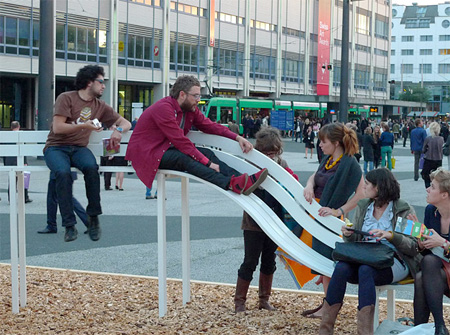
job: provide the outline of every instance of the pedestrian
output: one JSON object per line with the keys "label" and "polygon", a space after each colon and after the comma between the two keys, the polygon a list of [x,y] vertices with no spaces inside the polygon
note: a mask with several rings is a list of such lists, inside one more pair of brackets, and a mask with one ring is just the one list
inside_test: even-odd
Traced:
{"label": "pedestrian", "polygon": [[392,129],[394,137],[395,143],[399,142],[398,141],[398,140],[400,133],[400,125],[396,119],[393,124]]}
{"label": "pedestrian", "polygon": [[205,133],[219,135],[237,141],[244,154],[252,150],[253,146],[248,140],[232,132],[228,128],[213,122],[204,116],[197,106],[200,99],[200,83],[195,76],[184,75],[178,78],[172,88],[169,96],[158,101],[143,112],[130,139],[125,158],[131,162],[139,178],[147,187],[151,187],[158,169],[168,169],[187,172],[227,190],[240,194],[248,195],[258,188],[268,175],[267,169],[263,169],[253,175],[241,174],[218,159],[211,150],[204,148],[198,148],[186,137],[192,126]]}
{"label": "pedestrian", "polygon": [[102,214],[100,199],[100,180],[96,160],[93,154],[87,147],[91,131],[101,132],[103,128],[101,122],[107,127],[115,127],[110,139],[112,148],[121,142],[122,132],[126,132],[131,128],[131,124],[100,99],[105,88],[104,69],[99,65],[87,65],[78,71],[75,80],[75,91],[66,92],[59,95],[55,102],[53,120],[44,150],[45,161],[51,172],[55,173],[55,181],[57,200],[62,218],[62,224],[65,229],[64,241],[68,242],[76,239],[78,234],[75,227],[76,221],[73,206],[71,167],[75,167],[83,172],[88,202],[86,210],[88,217],[88,228],[90,240],[97,241],[101,237],[101,230],[98,215]]}
{"label": "pedestrian", "polygon": [[428,188],[431,182],[430,177],[430,173],[435,170],[442,165],[443,152],[443,148],[444,142],[443,137],[439,136],[440,130],[440,125],[436,122],[432,122],[429,126],[431,136],[426,137],[424,143],[422,151],[424,155],[424,163],[423,168],[421,172],[421,176],[425,183],[425,187]]}
{"label": "pedestrian", "polygon": [[313,131],[313,129],[311,125],[310,124],[307,128],[307,130],[304,137],[303,142],[305,145],[305,158],[307,158],[308,154],[308,149],[310,149],[310,158],[312,159],[315,146],[314,143],[315,135]]}
{"label": "pedestrian", "polygon": [[390,131],[388,124],[384,123],[382,125],[383,131],[380,137],[381,156],[382,158],[381,167],[386,167],[387,166],[389,170],[392,170],[392,160],[391,162],[392,153],[394,145],[394,136]]}
{"label": "pedestrian", "polygon": [[[246,310],[245,304],[249,286],[253,278],[253,274],[261,258],[259,278],[259,309],[263,309],[271,311],[277,310],[269,303],[269,298],[271,294],[273,275],[276,270],[275,253],[278,246],[266,235],[248,213],[244,211],[241,228],[243,231],[245,256],[244,254],[244,260],[239,269],[234,300],[236,313],[243,312]],[[255,148],[275,161],[289,172],[298,180],[298,178],[288,166],[286,161],[281,156],[283,149],[283,142],[279,131],[275,128],[269,127],[265,127],[256,134]],[[282,220],[283,216],[282,206],[272,195],[264,190],[256,190],[255,194],[268,205],[277,216]]]}
{"label": "pedestrian", "polygon": [[405,121],[401,130],[403,141],[403,147],[406,147],[406,142],[408,138],[409,132],[409,126],[407,122],[408,121]]}
{"label": "pedestrian", "polygon": [[419,164],[422,153],[423,146],[426,136],[427,138],[426,132],[423,128],[423,121],[420,119],[415,119],[415,128],[411,131],[410,138],[410,144],[411,152],[414,156],[414,179],[416,182],[419,178]]}
{"label": "pedestrian", "polygon": [[[50,234],[57,233],[57,211],[58,205],[56,193],[56,180],[54,172],[50,172],[47,194],[47,226],[42,230],[38,231],[39,234]],[[85,210],[76,198],[72,196],[73,206],[74,212],[80,219],[87,228],[87,224],[87,215]],[[72,184],[77,178],[77,172],[71,172]],[[85,233],[86,235],[87,231],[86,229]]]}
{"label": "pedestrian", "polygon": [[374,141],[372,133],[372,128],[370,127],[366,127],[364,132],[363,141],[363,147],[364,169],[364,175],[366,176],[368,172],[369,171],[373,170],[374,164]]}
{"label": "pedestrian", "polygon": [[[425,209],[424,224],[433,234],[430,236],[424,235],[424,241],[418,240],[418,247],[424,257],[421,262],[420,269],[415,278],[414,285],[414,324],[418,325],[429,322],[430,312],[433,316],[435,326],[435,330],[434,334],[441,335],[449,335],[443,316],[443,295],[450,296],[450,263],[447,261],[450,256],[450,239],[449,235],[450,225],[450,173],[441,167],[430,174],[431,184],[427,189],[427,201],[428,205]],[[441,250],[443,259],[433,253],[432,249]],[[409,218],[418,223],[419,220],[414,216]]]}
{"label": "pedestrian", "polygon": [[[3,160],[4,166],[17,166],[17,157],[3,157]],[[12,121],[10,125],[11,131],[20,131],[21,127],[20,123],[17,121]],[[31,203],[33,200],[29,198],[29,192],[28,194],[29,189],[29,185],[28,183],[28,188],[26,184],[24,188],[24,193],[25,203]],[[28,165],[27,161],[27,157],[24,157],[24,165],[26,166]],[[8,201],[10,200],[10,196],[9,191],[10,193],[9,184],[8,187]]]}
{"label": "pedestrian", "polygon": [[357,334],[374,335],[374,317],[376,298],[376,286],[387,285],[404,279],[410,274],[414,276],[418,270],[421,258],[417,249],[417,238],[393,232],[398,218],[405,218],[414,212],[413,208],[406,202],[400,199],[400,185],[389,170],[383,167],[372,171],[367,174],[364,186],[365,199],[360,200],[356,209],[352,227],[356,230],[372,233],[369,237],[355,233],[344,224],[341,228],[343,238],[345,243],[360,242],[375,242],[381,240],[381,244],[387,245],[398,253],[398,258],[394,258],[394,265],[379,270],[367,264],[359,264],[342,261],[337,261],[323,305],[323,315],[319,330],[319,335],[332,335],[335,321],[343,302],[344,296],[346,291],[347,283],[358,284]]}
{"label": "pedestrian", "polygon": [[236,134],[239,135],[239,126],[237,125],[235,120],[231,120],[233,121],[228,122],[229,127],[230,131],[231,131]]}
{"label": "pedestrian", "polygon": [[381,143],[380,145],[381,130],[380,126],[376,125],[373,130],[374,146],[374,167],[377,168],[379,167],[381,159]]}
{"label": "pedestrian", "polygon": [[[364,180],[361,169],[353,155],[358,152],[358,141],[355,132],[341,123],[329,123],[319,130],[320,145],[324,153],[324,157],[316,172],[309,178],[304,189],[304,197],[310,204],[315,198],[321,206],[319,210],[319,216],[325,216],[332,215],[336,217],[341,217],[355,208],[357,203],[363,196],[363,188]],[[331,255],[332,249],[314,237],[312,239],[312,248],[327,258],[331,259]],[[315,309],[304,311],[302,315],[308,317],[322,317],[321,305]],[[293,270],[296,278],[307,277],[309,281],[311,277],[320,273],[301,270],[301,274]],[[326,294],[330,277],[321,276],[316,284],[322,283]],[[289,265],[294,263],[293,269],[297,267],[298,263],[284,257],[284,262]]]}

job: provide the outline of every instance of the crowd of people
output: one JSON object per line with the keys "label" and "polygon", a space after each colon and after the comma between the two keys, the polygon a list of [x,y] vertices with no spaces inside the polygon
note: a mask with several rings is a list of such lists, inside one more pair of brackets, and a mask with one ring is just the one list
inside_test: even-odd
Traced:
{"label": "crowd of people", "polygon": [[[286,133],[295,141],[301,140],[305,145],[305,159],[317,147],[320,164],[316,172],[311,175],[306,184],[303,195],[308,202],[316,201],[320,204],[319,215],[343,218],[355,209],[352,231],[346,224],[341,229],[344,242],[351,243],[356,241],[377,242],[393,250],[394,258],[391,265],[379,268],[364,264],[338,260],[331,278],[312,271],[309,276],[320,275],[318,282],[323,284],[325,296],[323,303],[316,308],[303,312],[302,316],[320,318],[319,335],[332,334],[335,322],[343,301],[347,283],[359,284],[357,334],[373,334],[373,326],[375,303],[375,286],[398,282],[408,277],[414,278],[414,319],[416,325],[428,322],[432,313],[437,335],[449,334],[443,318],[443,295],[450,296],[450,264],[447,260],[450,254],[450,172],[442,169],[443,143],[448,144],[448,129],[437,122],[429,122],[424,129],[423,120],[386,121],[379,124],[363,118],[346,124],[297,117],[291,132]],[[180,76],[174,84],[169,96],[160,100],[145,110],[139,119],[133,122],[134,130],[129,142],[125,159],[131,162],[139,178],[147,187],[147,197],[151,197],[152,183],[159,168],[187,172],[237,194],[247,196],[253,193],[264,201],[282,221],[287,219],[282,206],[271,194],[259,187],[268,175],[268,170],[263,168],[251,175],[239,171],[223,162],[209,149],[198,147],[186,136],[193,127],[206,133],[222,136],[237,142],[245,155],[255,148],[282,166],[298,181],[297,176],[282,157],[283,149],[282,134],[258,116],[256,122],[250,115],[242,136],[225,127],[206,118],[197,107],[200,97],[200,83],[194,76]],[[113,131],[110,140],[115,144],[120,143],[122,134],[133,126],[100,99],[105,87],[103,67],[90,65],[79,70],[76,79],[76,91],[62,93],[56,101],[53,121],[44,152],[45,161],[51,172],[47,200],[49,208],[48,225],[41,233],[56,233],[56,207],[59,206],[65,229],[65,242],[74,241],[77,237],[75,212],[87,227],[86,232],[93,241],[100,240],[101,232],[98,216],[102,213],[100,201],[100,182],[97,162],[87,146],[91,132],[103,130],[93,120],[97,119]],[[257,266],[260,261],[259,288],[259,309],[276,310],[269,302],[274,274],[277,245],[261,229],[248,213],[244,212],[242,222],[245,252],[243,263],[239,268],[234,303],[236,313],[245,312],[247,292]],[[399,233],[394,230],[398,217],[418,221],[413,208],[400,197],[400,187],[392,172],[392,149],[401,137],[410,139],[411,149],[415,159],[414,180],[418,180],[418,171],[423,160],[422,172],[427,194],[424,225],[433,233],[420,239]],[[71,167],[77,167],[84,175],[88,205],[85,211],[72,194],[72,185],[76,176],[71,171]],[[333,259],[333,249],[313,236],[311,247],[326,258]],[[122,190],[122,180],[120,174],[116,181],[116,189]],[[288,266],[294,261],[287,256],[283,259]],[[111,190],[110,180],[106,179],[105,190]],[[255,136],[255,146],[246,138]],[[306,233],[303,229],[296,237],[302,238]],[[358,164],[361,157],[364,161],[364,169]]]}

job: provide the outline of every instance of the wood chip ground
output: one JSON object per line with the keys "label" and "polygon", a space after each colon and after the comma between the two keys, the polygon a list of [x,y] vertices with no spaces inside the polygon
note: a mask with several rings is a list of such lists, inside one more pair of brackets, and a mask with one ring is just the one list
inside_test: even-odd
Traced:
{"label": "wood chip ground", "polygon": [[[191,288],[191,302],[185,306],[182,305],[182,287],[180,282],[168,281],[168,311],[166,317],[158,318],[158,288],[157,281],[152,279],[102,274],[90,274],[68,271],[27,268],[28,303],[16,316],[11,312],[11,289],[10,266],[0,265],[0,334],[118,334],[163,334],[174,335],[197,334],[291,334],[302,335],[317,334],[319,319],[307,319],[301,316],[301,311],[318,305],[323,298],[319,295],[307,295],[296,292],[274,291],[271,298],[272,304],[279,309],[275,312],[261,311],[257,309],[257,289],[251,289],[248,298],[248,312],[236,315],[233,312],[234,288],[229,286],[192,283]],[[356,299],[347,298],[336,323],[335,334],[356,334]],[[413,316],[412,303],[398,303],[396,307],[397,316]],[[386,318],[386,304],[381,302],[380,319]],[[444,313],[448,317],[450,311],[446,307]]]}

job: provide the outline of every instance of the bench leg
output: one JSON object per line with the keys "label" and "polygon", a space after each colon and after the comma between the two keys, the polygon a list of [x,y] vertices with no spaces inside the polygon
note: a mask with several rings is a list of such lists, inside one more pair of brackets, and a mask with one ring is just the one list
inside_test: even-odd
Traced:
{"label": "bench leg", "polygon": [[24,173],[21,171],[18,175],[18,182],[17,186],[18,192],[18,240],[19,246],[18,251],[20,271],[20,277],[19,275],[20,283],[19,291],[20,293],[20,307],[25,307],[27,302],[27,286],[26,281],[27,277],[26,272],[26,242],[25,219],[25,206],[24,183]]}
{"label": "bench leg", "polygon": [[12,312],[16,314],[19,313],[19,297],[18,258],[18,228],[17,223],[18,217],[17,206],[16,183],[16,176],[15,171],[10,170],[9,174],[10,204],[10,240],[11,262],[11,278],[12,300]]}
{"label": "bench leg", "polygon": [[379,301],[380,291],[377,287],[376,290],[376,298],[375,302],[374,317],[374,324],[373,322],[374,328],[374,332],[375,332],[379,325]]}
{"label": "bench leg", "polygon": [[190,227],[189,204],[189,179],[184,177],[181,179],[182,197],[182,262],[182,271],[183,293],[183,304],[190,302],[190,276],[191,272],[190,263]]}
{"label": "bench leg", "polygon": [[158,236],[158,275],[159,313],[159,317],[163,317],[167,312],[167,256],[166,219],[166,204],[165,200],[166,196],[166,192],[165,175],[161,173],[157,173],[157,188],[158,192],[157,205],[157,214]]}
{"label": "bench leg", "polygon": [[395,321],[395,290],[387,290],[387,319],[393,321]]}

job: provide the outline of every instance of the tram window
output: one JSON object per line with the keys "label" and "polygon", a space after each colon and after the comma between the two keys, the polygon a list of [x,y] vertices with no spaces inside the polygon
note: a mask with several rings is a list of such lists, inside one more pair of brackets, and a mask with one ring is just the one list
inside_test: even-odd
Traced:
{"label": "tram window", "polygon": [[217,107],[215,106],[211,106],[208,114],[208,118],[214,122],[216,122],[217,118]]}
{"label": "tram window", "polygon": [[220,113],[220,120],[221,124],[226,124],[233,119],[233,113],[231,109],[227,109],[221,108]]}

